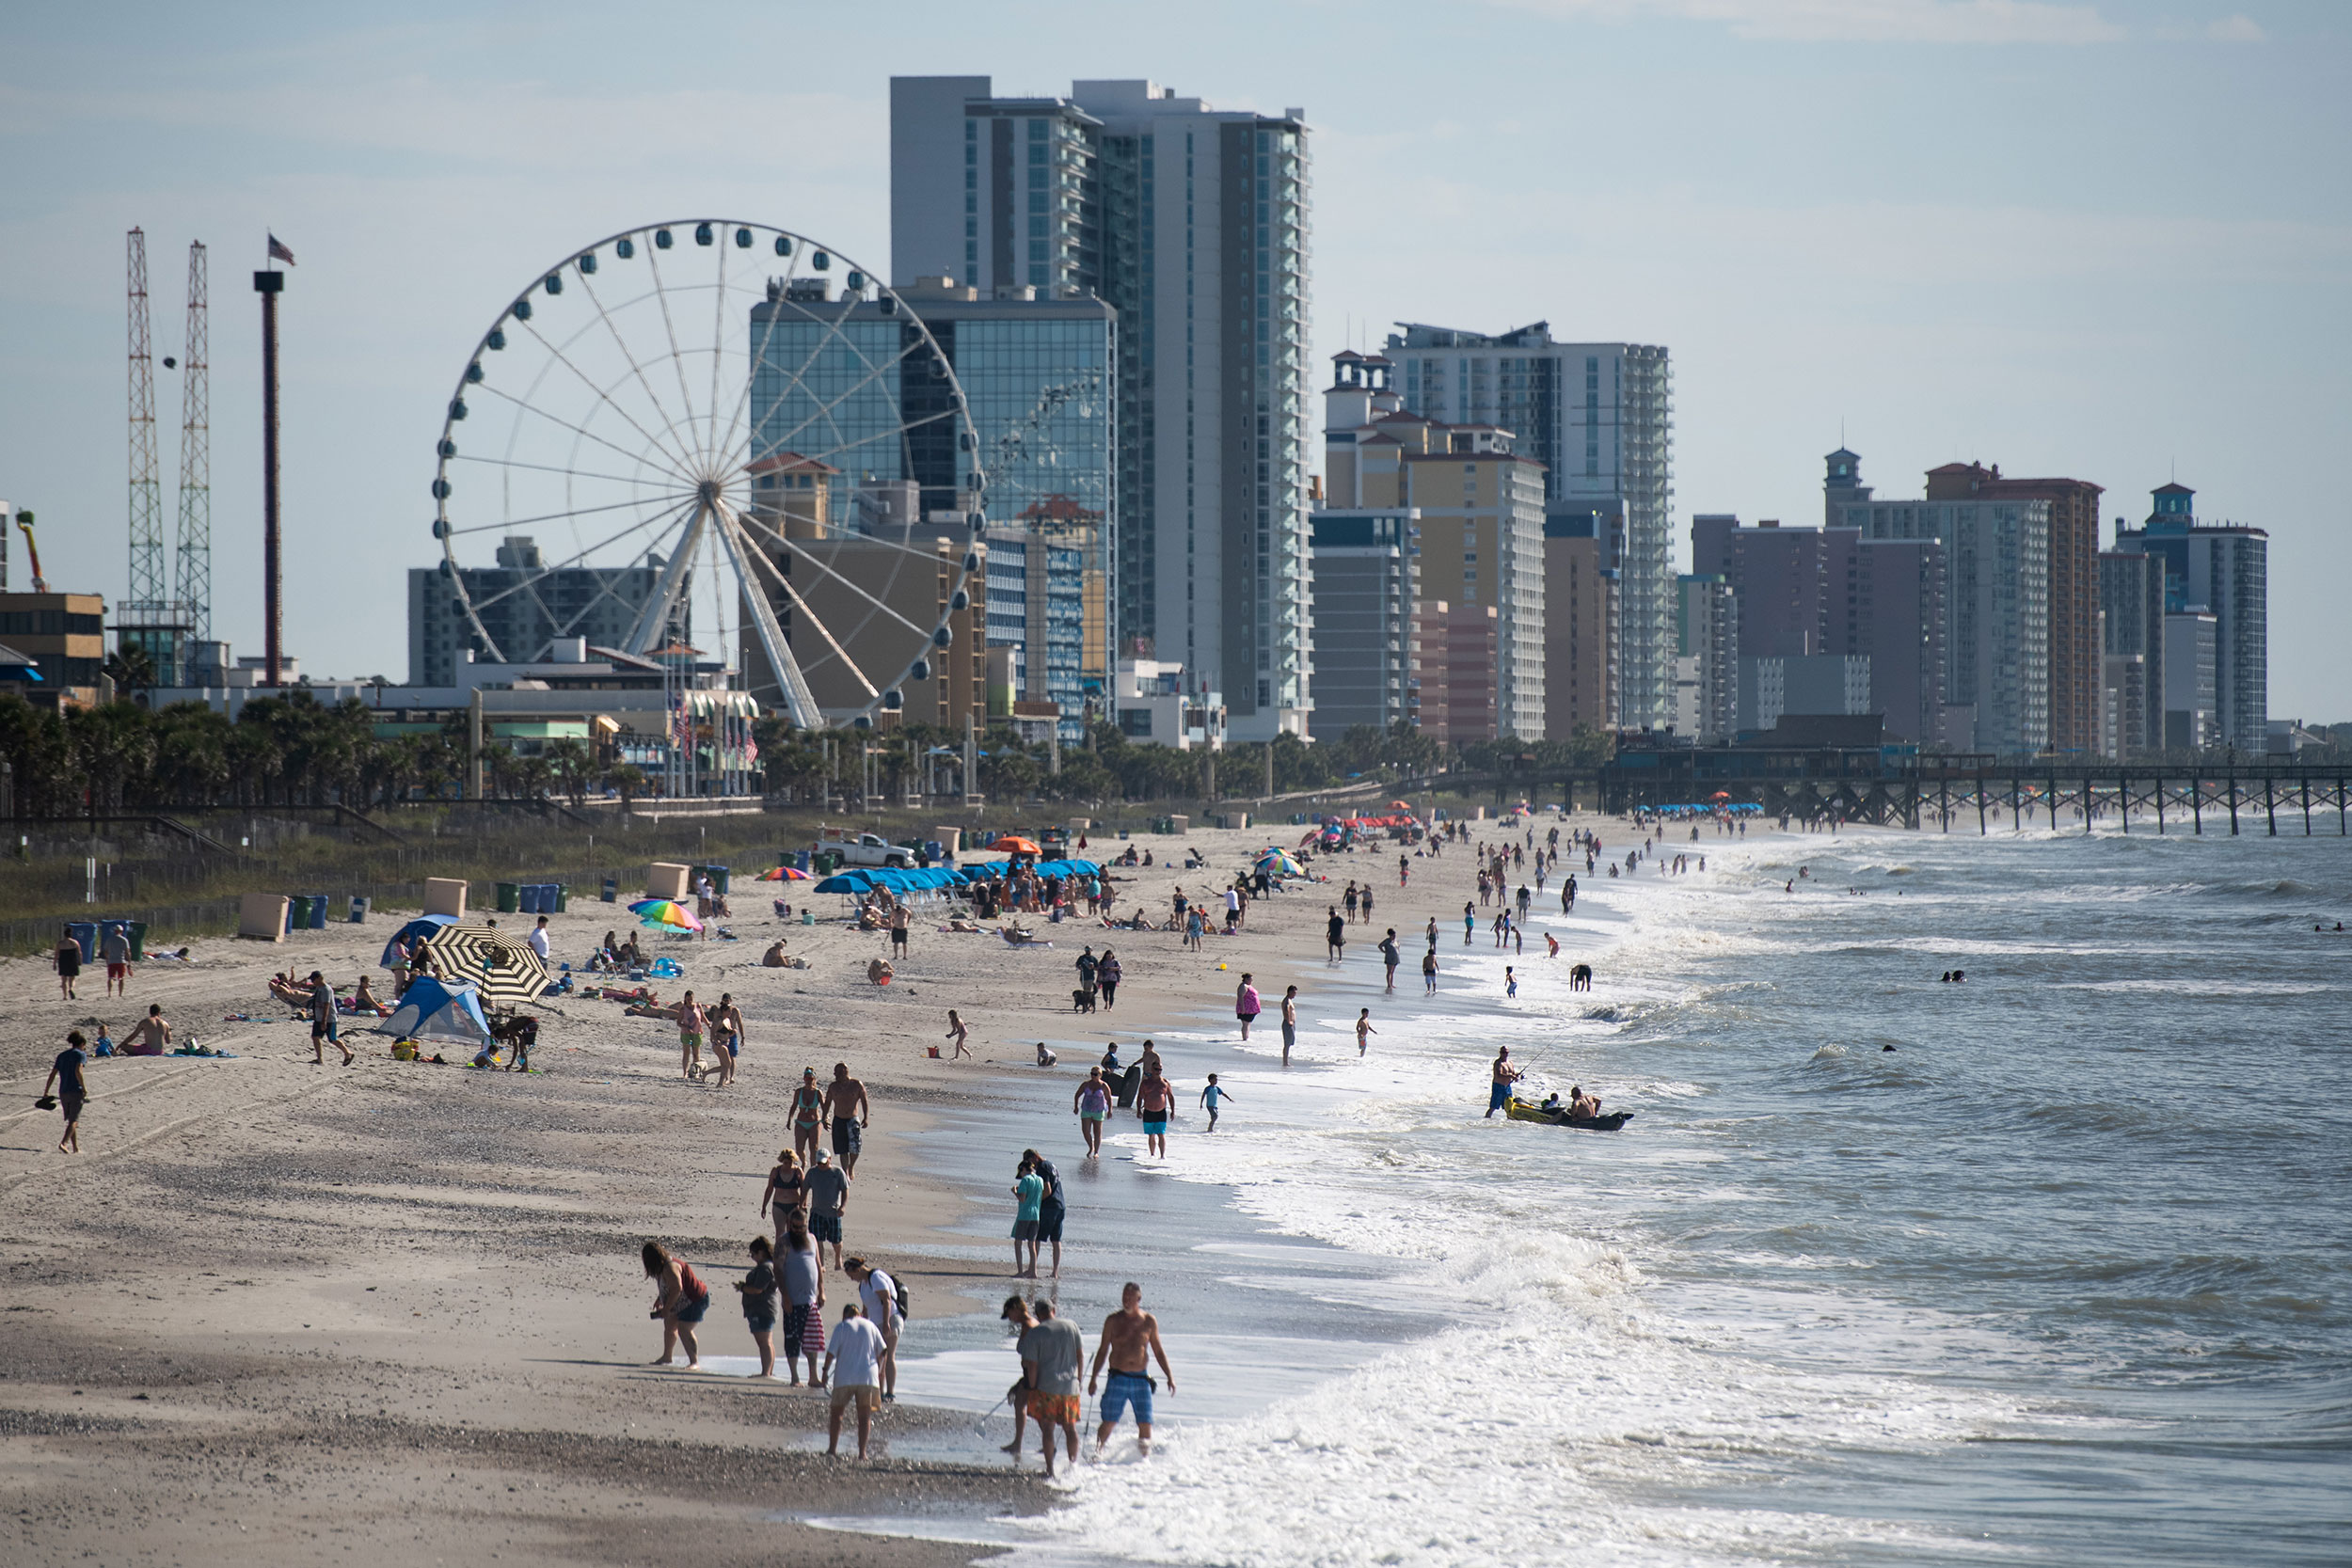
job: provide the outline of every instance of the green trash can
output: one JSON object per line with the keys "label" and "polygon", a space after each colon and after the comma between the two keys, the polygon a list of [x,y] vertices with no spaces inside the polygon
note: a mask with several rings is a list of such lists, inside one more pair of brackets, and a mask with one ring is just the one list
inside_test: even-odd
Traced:
{"label": "green trash can", "polygon": [[702,868],[709,877],[712,883],[714,892],[717,895],[723,896],[729,893],[730,867],[723,865],[713,864]]}
{"label": "green trash can", "polygon": [[495,884],[496,907],[498,911],[503,913],[518,913],[520,899],[520,885],[514,882],[501,881]]}
{"label": "green trash can", "polygon": [[566,912],[568,904],[568,888],[566,884],[552,884],[553,901],[550,912]]}
{"label": "green trash can", "polygon": [[144,950],[144,942],[148,929],[148,923],[141,921],[133,921],[128,923],[131,958],[133,961],[144,961],[146,957]]}

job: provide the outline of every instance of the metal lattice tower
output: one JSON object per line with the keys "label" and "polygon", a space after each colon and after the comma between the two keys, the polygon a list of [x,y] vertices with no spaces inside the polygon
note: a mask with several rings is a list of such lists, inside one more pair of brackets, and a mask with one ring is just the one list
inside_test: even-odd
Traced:
{"label": "metal lattice tower", "polygon": [[189,626],[189,636],[198,642],[210,641],[210,558],[208,336],[207,255],[202,242],[192,242],[189,249],[186,331],[183,363],[183,399],[179,524],[176,555],[176,596]]}
{"label": "metal lattice tower", "polygon": [[128,233],[129,526],[129,590],[125,608],[139,607],[151,616],[165,594],[164,546],[160,522],[160,486],[154,427],[153,371],[150,343],[148,281],[144,234],[135,227]]}

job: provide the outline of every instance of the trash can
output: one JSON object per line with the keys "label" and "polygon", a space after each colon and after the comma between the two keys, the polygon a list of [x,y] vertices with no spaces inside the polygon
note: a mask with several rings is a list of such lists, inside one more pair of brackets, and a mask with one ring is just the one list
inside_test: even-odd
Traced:
{"label": "trash can", "polygon": [[601,901],[608,903],[617,903],[618,878],[609,876],[603,879],[602,885]]}
{"label": "trash can", "polygon": [[367,897],[359,895],[352,895],[349,900],[348,921],[353,924],[360,924],[364,922],[369,910],[371,900]]}
{"label": "trash can", "polygon": [[558,913],[566,912],[568,905],[568,884],[549,884],[549,890],[553,900],[547,912]]}
{"label": "trash can", "polygon": [[131,956],[134,961],[144,961],[146,957],[144,947],[145,938],[149,928],[148,923],[140,921],[128,922],[130,935]]}
{"label": "trash can", "polygon": [[97,939],[98,929],[96,922],[68,922],[65,926],[65,936],[76,943],[81,952],[83,967],[87,968],[94,960],[98,949]]}
{"label": "trash can", "polygon": [[517,895],[516,903],[517,912],[527,915],[535,915],[542,912],[541,884],[517,884]]}
{"label": "trash can", "polygon": [[519,913],[520,888],[516,883],[501,881],[495,884],[495,901],[498,913]]}
{"label": "trash can", "polygon": [[306,895],[288,895],[285,931],[290,931],[307,928],[307,900]]}
{"label": "trash can", "polygon": [[714,893],[722,897],[729,893],[730,867],[723,865],[712,865],[705,867],[712,881]]}
{"label": "trash can", "polygon": [[310,895],[310,904],[308,928],[315,930],[323,930],[326,925],[328,903],[328,896],[322,894]]}
{"label": "trash can", "polygon": [[128,942],[128,922],[121,919],[103,919],[95,923],[98,946],[97,950],[102,956],[110,939],[119,930]]}
{"label": "trash can", "polygon": [[810,868],[812,875],[820,877],[829,876],[838,869],[845,863],[845,857],[840,850],[819,850],[813,854]]}

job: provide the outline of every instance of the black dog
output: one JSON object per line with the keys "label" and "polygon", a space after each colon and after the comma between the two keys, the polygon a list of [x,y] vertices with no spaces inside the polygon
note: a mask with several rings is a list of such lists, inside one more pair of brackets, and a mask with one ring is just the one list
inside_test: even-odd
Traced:
{"label": "black dog", "polygon": [[1073,1013],[1094,1013],[1097,1009],[1097,995],[1093,987],[1079,987],[1073,990]]}

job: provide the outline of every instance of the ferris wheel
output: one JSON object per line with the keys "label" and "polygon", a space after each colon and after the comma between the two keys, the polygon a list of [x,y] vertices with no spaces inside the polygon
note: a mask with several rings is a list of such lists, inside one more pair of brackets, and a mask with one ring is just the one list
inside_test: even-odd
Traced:
{"label": "ferris wheel", "polygon": [[711,219],[633,228],[567,255],[516,294],[475,344],[447,406],[433,484],[440,583],[475,658],[516,664],[551,658],[571,640],[674,666],[712,653],[799,727],[858,723],[903,706],[906,683],[929,679],[977,575],[985,525],[983,457],[949,356],[897,293],[833,248],[774,226]]}

